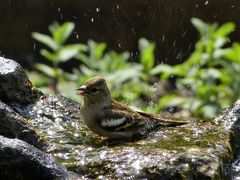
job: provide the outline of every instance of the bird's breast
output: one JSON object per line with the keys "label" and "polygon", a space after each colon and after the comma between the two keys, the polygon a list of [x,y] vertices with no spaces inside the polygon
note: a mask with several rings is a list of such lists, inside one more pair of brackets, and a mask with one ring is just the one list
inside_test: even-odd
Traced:
{"label": "bird's breast", "polygon": [[89,129],[98,134],[100,134],[103,130],[100,126],[96,120],[97,118],[97,116],[101,115],[102,111],[93,106],[87,106],[86,108],[86,106],[81,109],[81,116],[84,121]]}

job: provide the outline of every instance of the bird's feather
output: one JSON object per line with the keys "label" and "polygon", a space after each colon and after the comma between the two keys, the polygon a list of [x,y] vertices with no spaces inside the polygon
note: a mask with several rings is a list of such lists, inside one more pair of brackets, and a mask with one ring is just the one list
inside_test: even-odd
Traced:
{"label": "bird's feather", "polygon": [[104,109],[104,112],[102,116],[97,118],[97,122],[105,129],[109,131],[122,131],[123,129],[127,129],[133,127],[137,127],[141,126],[145,123],[146,119],[142,117],[142,116],[125,105],[114,100],[113,99],[111,106]]}
{"label": "bird's feather", "polygon": [[139,114],[144,117],[154,121],[158,123],[159,125],[162,124],[164,126],[169,126],[167,127],[174,126],[183,125],[187,123],[189,123],[189,122],[185,120],[184,122],[182,119],[171,117],[166,117],[158,115],[154,115],[152,114],[139,111],[135,111]]}

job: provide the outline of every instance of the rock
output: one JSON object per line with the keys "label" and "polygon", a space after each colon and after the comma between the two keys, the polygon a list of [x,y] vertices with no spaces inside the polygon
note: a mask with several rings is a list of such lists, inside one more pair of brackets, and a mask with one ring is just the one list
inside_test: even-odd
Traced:
{"label": "rock", "polygon": [[[76,176],[69,173],[59,164],[56,161],[52,156],[40,150],[46,148],[48,144],[40,137],[28,122],[29,120],[20,115],[17,111],[23,109],[34,103],[43,95],[40,91],[33,87],[26,74],[19,64],[12,60],[0,58],[0,131],[0,179],[32,179],[36,178],[47,179],[55,179],[57,178],[66,179],[79,178]],[[19,139],[12,139],[17,138]]]}
{"label": "rock", "polygon": [[58,164],[52,156],[47,154],[43,152],[31,145],[21,140],[17,139],[11,139],[0,136],[0,178],[3,179],[61,179],[70,179],[71,175],[60,165]]}
{"label": "rock", "polygon": [[11,138],[17,138],[27,142],[41,149],[46,145],[40,137],[36,133],[31,126],[27,121],[27,120],[14,110],[12,108],[18,109],[27,105],[35,102],[42,94],[40,91],[33,87],[27,75],[21,66],[13,60],[8,59],[0,57],[0,115],[1,119],[0,120],[0,135],[2,135]]}
{"label": "rock", "polygon": [[[231,109],[226,111],[216,119],[204,120],[192,120],[192,122],[186,125],[177,127],[166,128],[150,133],[147,138],[133,142],[116,140],[111,140],[102,138],[88,130],[85,124],[79,118],[80,112],[78,104],[72,102],[61,96],[47,96],[44,100],[40,100],[30,108],[25,116],[31,116],[31,123],[37,124],[36,129],[42,132],[49,141],[56,146],[49,151],[58,159],[61,159],[61,161],[68,170],[81,174],[85,174],[86,177],[96,179],[106,178],[111,179],[127,179],[130,177],[133,179],[185,179],[225,179],[231,177],[231,161],[234,153],[232,150],[239,146],[239,142],[234,143],[233,136],[234,131],[238,132],[240,101]],[[234,134],[234,139],[240,139],[239,134]]]}
{"label": "rock", "polygon": [[32,145],[41,149],[46,145],[43,140],[39,137],[33,129],[30,124],[27,123],[27,120],[13,110],[12,108],[0,101],[0,118],[1,116],[0,123],[0,135],[11,138],[17,138],[27,142]]}
{"label": "rock", "polygon": [[14,103],[14,102],[18,104],[27,104],[32,103],[42,95],[40,91],[33,87],[33,86],[25,72],[20,65],[16,62],[12,60],[1,57],[0,58],[0,98],[3,102],[8,103]]}

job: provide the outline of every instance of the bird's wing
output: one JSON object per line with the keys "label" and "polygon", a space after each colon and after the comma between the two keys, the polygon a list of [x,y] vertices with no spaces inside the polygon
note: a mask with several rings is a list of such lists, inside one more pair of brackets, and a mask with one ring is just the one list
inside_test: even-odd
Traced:
{"label": "bird's wing", "polygon": [[166,117],[158,115],[155,115],[139,111],[135,111],[139,114],[144,117],[154,121],[159,123],[158,124],[158,125],[167,126],[167,127],[172,126],[176,126],[183,125],[188,123],[190,122],[179,118],[171,117]]}
{"label": "bird's wing", "polygon": [[136,112],[129,108],[127,106],[116,101],[114,101],[111,107],[106,109],[105,110],[102,116],[97,118],[97,122],[98,122],[100,126],[109,131],[119,131],[133,127],[136,127],[143,126],[145,122],[145,118]]}
{"label": "bird's wing", "polygon": [[122,111],[134,113],[135,111],[130,108],[126,105],[115,100],[112,100],[111,107],[113,110],[121,110]]}

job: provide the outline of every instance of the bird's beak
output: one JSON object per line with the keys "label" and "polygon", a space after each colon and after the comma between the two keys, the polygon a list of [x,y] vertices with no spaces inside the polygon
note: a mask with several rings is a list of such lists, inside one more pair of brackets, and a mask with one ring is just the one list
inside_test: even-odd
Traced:
{"label": "bird's beak", "polygon": [[77,91],[77,95],[84,96],[87,92],[87,86],[84,85],[76,89]]}

